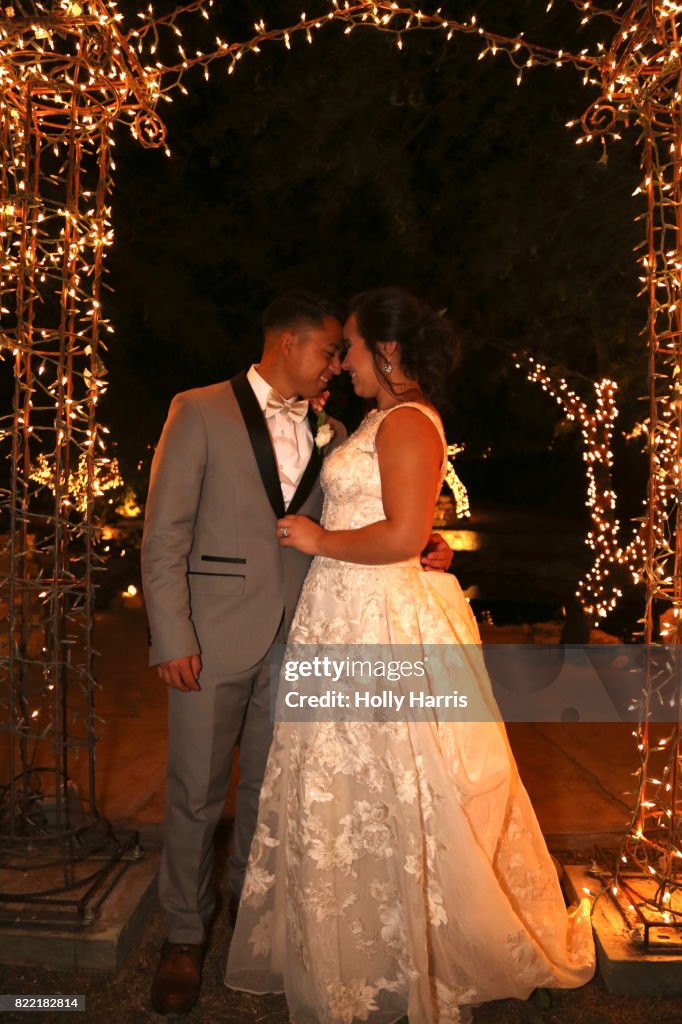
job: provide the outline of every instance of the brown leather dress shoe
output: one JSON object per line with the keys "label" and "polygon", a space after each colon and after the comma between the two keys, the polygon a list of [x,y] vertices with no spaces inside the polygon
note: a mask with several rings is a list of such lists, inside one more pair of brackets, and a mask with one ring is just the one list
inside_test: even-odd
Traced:
{"label": "brown leather dress shoe", "polygon": [[196,944],[181,944],[165,942],[163,946],[152,984],[151,993],[151,1003],[154,1010],[161,1015],[188,1013],[195,1005],[199,997],[203,956],[203,946]]}

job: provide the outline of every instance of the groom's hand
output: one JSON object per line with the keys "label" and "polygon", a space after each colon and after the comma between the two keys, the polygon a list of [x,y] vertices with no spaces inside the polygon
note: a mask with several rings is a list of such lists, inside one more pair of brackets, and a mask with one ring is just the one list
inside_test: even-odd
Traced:
{"label": "groom's hand", "polygon": [[197,691],[201,689],[198,680],[202,666],[200,655],[196,654],[175,659],[157,665],[157,673],[159,677],[168,687],[176,689],[182,692]]}
{"label": "groom's hand", "polygon": [[430,537],[428,542],[421,555],[421,560],[422,568],[426,571],[447,571],[451,564],[453,557],[453,552],[443,537],[437,533],[433,533]]}

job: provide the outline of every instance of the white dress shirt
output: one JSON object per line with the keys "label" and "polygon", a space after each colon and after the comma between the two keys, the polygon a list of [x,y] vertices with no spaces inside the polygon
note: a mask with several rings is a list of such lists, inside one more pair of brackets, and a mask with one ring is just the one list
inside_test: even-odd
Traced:
{"label": "white dress shirt", "polygon": [[[295,492],[312,453],[313,441],[308,417],[299,422],[294,422],[283,410],[266,419],[274,450],[280,481],[285,509],[287,508]],[[255,395],[261,409],[264,412],[271,387],[258,372],[257,364],[253,364],[247,372],[247,379]],[[293,396],[282,396],[287,399]]]}

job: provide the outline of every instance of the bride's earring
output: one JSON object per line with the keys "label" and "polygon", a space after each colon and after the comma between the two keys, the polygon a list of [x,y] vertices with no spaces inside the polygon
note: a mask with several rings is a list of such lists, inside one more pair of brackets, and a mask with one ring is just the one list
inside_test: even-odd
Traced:
{"label": "bride's earring", "polygon": [[393,369],[392,365],[388,359],[386,358],[383,364],[382,371],[385,376],[391,375]]}

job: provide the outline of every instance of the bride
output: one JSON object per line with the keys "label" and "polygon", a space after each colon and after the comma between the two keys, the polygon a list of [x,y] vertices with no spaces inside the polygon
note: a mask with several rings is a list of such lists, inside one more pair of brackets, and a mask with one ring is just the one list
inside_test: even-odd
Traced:
{"label": "bride", "polygon": [[471,1021],[470,1005],[508,997],[525,998],[538,986],[578,988],[594,974],[594,952],[587,900],[566,911],[555,870],[514,761],[484,667],[476,622],[454,577],[420,570],[419,555],[429,536],[446,463],[446,441],[434,402],[452,364],[455,346],[449,323],[400,289],[382,287],[354,298],[345,330],[348,351],[343,364],[357,393],[377,405],[353,435],[326,457],[321,477],[326,497],[321,526],[301,516],[287,516],[278,523],[280,542],[315,556],[303,588],[289,639],[290,644],[445,644],[458,653],[455,685],[491,711],[486,720],[470,722],[434,720],[281,722],[276,726],[260,800],[259,817],[228,961],[226,985],[254,993],[285,992],[293,1024],[391,1024],[407,1013],[410,1024]]}

